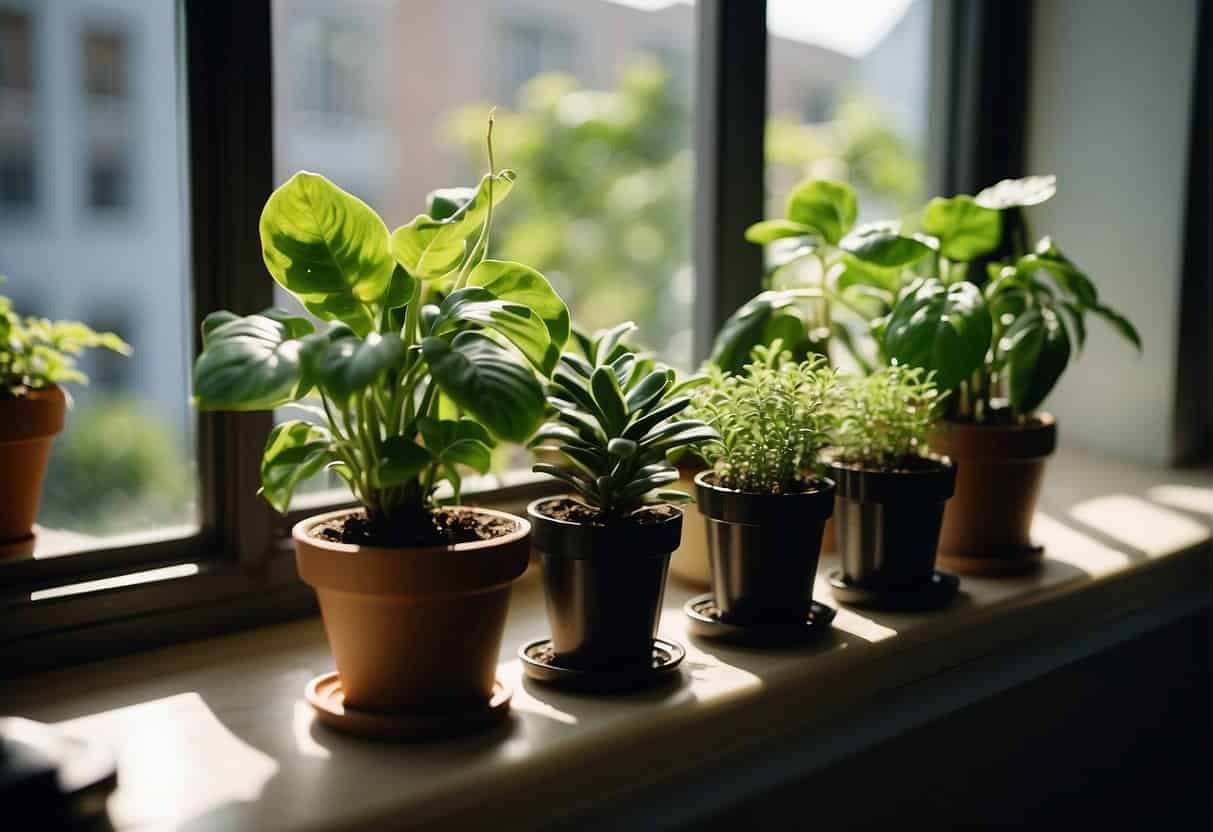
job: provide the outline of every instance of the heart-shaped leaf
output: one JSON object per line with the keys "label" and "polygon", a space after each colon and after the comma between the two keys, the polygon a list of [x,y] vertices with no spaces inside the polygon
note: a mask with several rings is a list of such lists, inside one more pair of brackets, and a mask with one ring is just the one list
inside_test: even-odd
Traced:
{"label": "heart-shaped leaf", "polygon": [[404,346],[400,336],[393,332],[381,334],[372,332],[364,338],[350,337],[340,337],[331,341],[315,361],[317,381],[327,395],[344,407],[351,397],[365,389],[389,370],[401,366],[404,355]]}
{"label": "heart-shaped leaf", "polygon": [[292,420],[275,426],[268,438],[263,455],[260,469],[262,486],[261,492],[274,509],[281,513],[287,513],[295,489],[300,482],[316,474],[333,459],[330,433],[326,428],[300,420]]}
{"label": "heart-shaped leaf", "polygon": [[884,329],[883,342],[886,355],[902,364],[920,367],[935,373],[939,391],[950,391],[982,365],[991,345],[992,321],[979,289],[971,283],[963,282],[947,286],[937,279],[920,279],[910,286],[897,302]]}
{"label": "heart-shaped leaf", "polygon": [[1018,179],[1005,179],[979,192],[974,200],[982,207],[994,210],[1000,210],[1017,207],[1028,207],[1040,204],[1051,198],[1056,193],[1056,176],[1051,174],[1030,176]]}
{"label": "heart-shaped leaf", "polygon": [[543,275],[526,265],[510,261],[484,260],[472,269],[468,277],[468,286],[480,286],[488,290],[498,299],[524,305],[538,314],[547,327],[551,343],[558,351],[563,348],[570,334],[570,316],[566,305]]}
{"label": "heart-shaped leaf", "polygon": [[1000,212],[979,205],[968,195],[959,195],[951,198],[936,197],[929,202],[923,211],[922,222],[923,230],[940,240],[940,252],[950,260],[967,262],[990,252],[1000,244],[1002,232],[1002,221]]}
{"label": "heart-shaped leaf", "polygon": [[538,369],[546,375],[550,375],[559,361],[560,351],[551,341],[545,322],[529,306],[498,298],[488,289],[478,286],[470,286],[451,293],[439,307],[439,314],[430,331],[435,335],[441,335],[468,323],[488,327],[500,333],[512,344]]}
{"label": "heart-shaped leaf", "polygon": [[931,253],[932,249],[922,241],[913,237],[901,235],[885,223],[873,223],[861,227],[849,234],[840,242],[839,247],[850,255],[859,260],[883,268],[899,268],[909,266]]}
{"label": "heart-shaped leaf", "polygon": [[483,425],[494,435],[513,442],[525,442],[541,421],[544,411],[543,389],[530,370],[518,362],[508,350],[480,332],[465,331],[457,334],[451,341],[438,337],[426,337],[422,343],[423,353],[433,376],[442,392]]}
{"label": "heart-shaped leaf", "polygon": [[307,335],[312,325],[302,318],[277,318],[264,314],[241,317],[228,312],[217,312],[207,317],[202,326],[204,337],[203,349],[194,366],[193,387],[196,404],[201,410],[231,410],[238,411],[267,410],[301,398],[312,385],[302,357],[304,343],[298,336]]}
{"label": "heart-shaped leaf", "polygon": [[360,334],[368,333],[375,322],[366,306],[379,299],[388,289],[394,268],[386,225],[369,206],[320,175],[301,171],[272,193],[261,214],[259,230],[264,261],[273,278],[301,301],[310,312],[326,319],[344,321]]}
{"label": "heart-shaped leaf", "polygon": [[1071,351],[1070,341],[1066,329],[1057,313],[1048,307],[1032,307],[1020,315],[1002,337],[998,346],[1006,367],[1010,400],[1013,407],[1018,413],[1030,413],[1040,405],[1052,390],[1068,363]]}
{"label": "heart-shaped leaf", "polygon": [[787,200],[786,211],[787,220],[813,229],[830,244],[837,245],[853,226],[857,216],[857,199],[854,189],[846,183],[827,180],[810,180],[799,185],[791,192]]}

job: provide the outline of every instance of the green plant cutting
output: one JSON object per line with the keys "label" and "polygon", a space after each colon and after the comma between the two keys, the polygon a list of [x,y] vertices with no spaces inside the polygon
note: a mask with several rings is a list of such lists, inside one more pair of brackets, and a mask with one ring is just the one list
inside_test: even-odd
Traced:
{"label": "green plant cutting", "polygon": [[552,476],[569,486],[588,510],[577,520],[606,524],[624,520],[651,503],[683,502],[691,498],[682,492],[660,489],[678,479],[678,471],[666,458],[671,450],[715,438],[716,432],[700,420],[678,418],[691,403],[673,369],[644,362],[621,343],[621,339],[636,328],[631,321],[596,334],[584,355],[572,351],[563,354],[548,386],[548,400],[554,417],[537,432],[532,445],[554,447],[567,460],[562,464],[536,463],[532,470]]}
{"label": "green plant cutting", "polygon": [[922,230],[937,240],[925,274],[904,287],[887,319],[876,321],[875,332],[888,359],[933,371],[939,390],[949,392],[948,419],[969,422],[1022,422],[1044,402],[1073,356],[1084,345],[1088,313],[1101,317],[1140,351],[1140,336],[1129,321],[1102,301],[1093,281],[1047,235],[1031,246],[1025,209],[1049,200],[1057,190],[1054,176],[1034,176],[1016,180],[1005,180],[973,196],[964,195],[930,200],[922,213]]}
{"label": "green plant cutting", "polygon": [[72,321],[52,321],[45,318],[18,315],[8,297],[0,296],[0,397],[22,397],[33,391],[65,383],[87,384],[88,378],[77,366],[78,357],[87,349],[102,348],[124,355],[131,354],[131,347],[114,333],[95,331],[83,323]]}
{"label": "green plant cutting", "polygon": [[203,410],[268,410],[315,397],[320,407],[304,405],[312,419],[283,422],[269,436],[261,466],[262,493],[274,508],[285,513],[298,482],[327,469],[343,478],[366,511],[366,535],[380,542],[449,542],[453,533],[434,510],[438,485],[447,481],[459,501],[462,469],[486,472],[495,441],[525,442],[543,419],[545,399],[540,378],[552,374],[569,333],[569,312],[542,274],[522,263],[488,258],[494,211],[515,184],[516,172],[494,166],[491,115],[486,139],[489,169],[476,188],[447,188],[430,193],[427,212],[391,233],[373,209],[317,173],[298,172],[269,197],[259,221],[264,261],[271,276],[323,324],[275,309],[248,316],[216,311],[202,322],[203,348],[194,369],[195,402]]}
{"label": "green plant cutting", "polygon": [[918,367],[895,364],[877,370],[866,376],[855,374],[838,375],[836,389],[829,406],[831,425],[829,432],[830,456],[833,461],[872,470],[913,469],[926,450],[929,430],[939,414],[941,399],[932,374]]}
{"label": "green plant cutting", "polygon": [[768,261],[772,267],[766,278],[767,289],[740,308],[725,323],[716,339],[710,361],[728,372],[738,373],[748,360],[754,346],[780,340],[797,361],[814,352],[829,357],[830,337],[837,338],[864,372],[872,370],[873,357],[864,354],[848,327],[837,318],[836,310],[847,311],[864,323],[886,313],[892,306],[906,270],[930,255],[935,241],[920,234],[904,234],[898,221],[882,221],[856,226],[858,206],[855,190],[845,182],[809,178],[794,187],[786,200],[785,217],[758,222],[746,230],[747,241],[768,247]]}

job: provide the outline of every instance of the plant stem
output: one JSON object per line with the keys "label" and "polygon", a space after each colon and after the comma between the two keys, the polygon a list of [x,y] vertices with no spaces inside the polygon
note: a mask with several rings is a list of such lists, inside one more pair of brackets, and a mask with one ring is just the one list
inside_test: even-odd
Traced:
{"label": "plant stem", "polygon": [[493,189],[496,173],[492,143],[492,137],[494,121],[493,110],[490,110],[486,137],[489,172],[487,192],[488,202],[485,221],[476,242],[460,270],[458,277],[454,286],[454,291],[465,287],[471,269],[486,258],[493,216],[494,203]]}

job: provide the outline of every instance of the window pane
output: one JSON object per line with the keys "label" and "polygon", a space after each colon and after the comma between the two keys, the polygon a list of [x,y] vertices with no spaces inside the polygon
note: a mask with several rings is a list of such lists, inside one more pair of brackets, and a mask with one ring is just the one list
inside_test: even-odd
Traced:
{"label": "window pane", "polygon": [[134,347],[130,358],[102,351],[86,352],[79,364],[92,383],[68,386],[73,400],[64,432],[57,438],[43,492],[37,555],[48,556],[166,534],[179,535],[196,528],[193,418],[188,404],[191,337],[186,256],[182,135],[178,101],[177,4],[174,0],[111,0],[105,3],[24,4],[0,12],[0,271],[8,280],[0,290],[22,314],[83,321],[97,329],[115,331]]}
{"label": "window pane", "polygon": [[484,130],[488,109],[496,105],[495,152],[497,165],[518,170],[518,183],[494,221],[492,256],[523,261],[541,270],[571,305],[575,323],[588,331],[632,318],[640,326],[640,341],[683,366],[691,360],[691,133],[695,19],[691,4],[613,0],[475,0],[437,4],[426,0],[274,0],[276,179],[283,181],[299,168],[320,172],[374,206],[393,229],[425,210],[427,192],[439,187],[475,184],[485,169]]}

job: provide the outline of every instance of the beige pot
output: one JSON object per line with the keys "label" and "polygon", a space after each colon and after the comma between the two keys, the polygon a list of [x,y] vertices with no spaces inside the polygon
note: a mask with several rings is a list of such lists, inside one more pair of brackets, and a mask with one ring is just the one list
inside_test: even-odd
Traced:
{"label": "beige pot", "polygon": [[404,548],[365,547],[331,542],[311,535],[312,528],[355,511],[345,510],[316,516],[298,523],[293,530],[299,576],[315,589],[347,705],[357,709],[390,712],[442,712],[482,706],[491,698],[506,616],[510,586],[526,569],[529,555],[530,522],[515,516],[477,507],[462,510],[511,519],[516,530],[495,539],[447,546]]}

